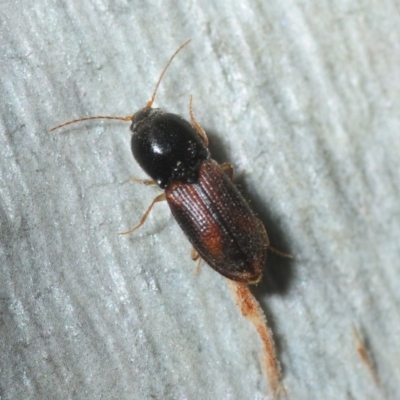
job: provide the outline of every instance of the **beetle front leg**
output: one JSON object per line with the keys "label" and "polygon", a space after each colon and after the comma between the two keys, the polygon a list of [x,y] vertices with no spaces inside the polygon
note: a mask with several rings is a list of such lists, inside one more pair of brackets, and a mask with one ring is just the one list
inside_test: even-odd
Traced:
{"label": "beetle front leg", "polygon": [[155,180],[149,179],[144,179],[133,177],[131,175],[130,180],[131,180],[137,183],[139,183],[143,184],[147,186],[157,185],[157,182]]}
{"label": "beetle front leg", "polygon": [[198,122],[197,121],[194,116],[192,102],[193,98],[194,97],[190,96],[189,105],[189,111],[191,123],[192,125],[198,133],[203,143],[207,148],[208,145],[208,138],[205,132]]}
{"label": "beetle front leg", "polygon": [[149,179],[143,179],[134,177],[130,177],[130,179],[138,183],[144,184],[144,185],[148,186],[157,185],[157,182],[155,180]]}

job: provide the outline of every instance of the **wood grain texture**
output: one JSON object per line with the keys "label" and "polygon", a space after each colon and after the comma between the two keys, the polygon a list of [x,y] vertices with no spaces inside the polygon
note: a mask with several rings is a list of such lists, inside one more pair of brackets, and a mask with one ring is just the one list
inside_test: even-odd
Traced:
{"label": "wood grain texture", "polygon": [[[144,227],[134,235],[125,238],[116,234],[134,226],[158,190],[132,183],[128,176],[144,177],[130,154],[129,124],[88,122],[62,132],[49,133],[50,127],[74,118],[100,114],[127,115],[146,105],[162,67],[176,48],[188,38],[194,39],[171,65],[158,94],[156,107],[188,117],[189,94],[194,95],[194,115],[210,136],[212,155],[219,162],[232,161],[245,196],[266,226],[272,244],[296,256],[291,262],[269,255],[269,274],[255,291],[274,333],[288,399],[400,399],[400,290],[400,183],[400,116],[400,13],[397,1],[345,0],[338,3],[316,1],[212,1],[172,2],[102,0],[62,1],[1,1],[0,117],[0,392],[2,398],[181,399],[261,399],[268,390],[258,359],[261,344],[252,325],[242,318],[221,276],[205,266],[197,278],[190,257],[190,246],[165,205],[157,205]],[[379,377],[379,388],[359,355],[352,331],[356,326]]]}

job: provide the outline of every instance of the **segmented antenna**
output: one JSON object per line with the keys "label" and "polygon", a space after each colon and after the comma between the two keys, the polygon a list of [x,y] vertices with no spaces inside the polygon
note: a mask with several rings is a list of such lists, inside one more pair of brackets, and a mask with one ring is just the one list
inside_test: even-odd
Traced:
{"label": "segmented antenna", "polygon": [[[97,116],[85,117],[72,120],[61,124],[54,127],[50,129],[51,132],[61,128],[78,122],[99,119],[115,120],[119,120],[127,122],[132,121],[134,114],[129,116],[124,117],[116,116]],[[145,108],[151,108],[155,100],[159,86],[166,72],[172,61],[175,57],[191,40],[190,38],[178,48],[170,58],[163,70],[157,82],[154,90],[150,100],[146,103]]]}
{"label": "segmented antenna", "polygon": [[104,116],[94,116],[90,117],[86,117],[73,120],[64,123],[56,126],[50,129],[50,131],[53,131],[66,126],[72,124],[82,121],[85,121],[97,119],[119,120],[125,121],[129,121],[131,120],[133,116],[122,117]]}
{"label": "segmented antenna", "polygon": [[145,107],[147,108],[151,108],[155,100],[156,95],[160,84],[168,68],[175,57],[192,39],[189,39],[178,48],[171,57],[166,65],[163,70],[157,82],[153,93],[151,98],[148,102]]}

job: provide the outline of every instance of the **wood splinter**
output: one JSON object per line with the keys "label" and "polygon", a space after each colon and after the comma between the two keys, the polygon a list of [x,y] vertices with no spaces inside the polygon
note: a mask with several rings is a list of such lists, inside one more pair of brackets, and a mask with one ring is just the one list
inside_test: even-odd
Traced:
{"label": "wood splinter", "polygon": [[266,318],[258,302],[251,292],[247,284],[230,280],[226,280],[230,289],[234,295],[236,302],[244,317],[250,320],[256,329],[260,337],[263,344],[263,367],[270,387],[275,397],[278,398],[280,394],[285,393],[285,389],[281,382],[281,372],[279,363],[277,359],[275,347],[271,330],[268,328]]}

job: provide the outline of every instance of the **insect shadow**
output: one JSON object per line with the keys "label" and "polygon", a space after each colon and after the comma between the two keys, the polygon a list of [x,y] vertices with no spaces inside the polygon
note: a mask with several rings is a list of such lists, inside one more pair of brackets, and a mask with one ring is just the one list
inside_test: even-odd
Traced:
{"label": "insect shadow", "polygon": [[[250,189],[249,181],[245,174],[234,172],[234,183],[255,212],[257,216],[267,228],[270,241],[274,247],[290,252],[290,246],[277,222],[273,217],[269,208],[262,196],[262,188],[255,186],[255,189]],[[252,291],[259,297],[273,294],[284,295],[289,290],[291,281],[294,279],[293,260],[288,258],[284,258],[277,255],[272,252],[268,252],[267,260],[264,272],[264,279],[256,286],[252,286]],[[209,138],[209,149],[215,160],[221,164],[224,162],[235,160],[227,151],[226,147],[221,139],[221,135],[209,129],[205,129],[206,133]]]}

